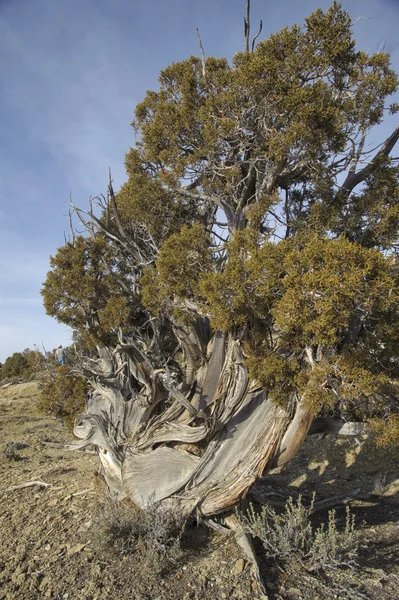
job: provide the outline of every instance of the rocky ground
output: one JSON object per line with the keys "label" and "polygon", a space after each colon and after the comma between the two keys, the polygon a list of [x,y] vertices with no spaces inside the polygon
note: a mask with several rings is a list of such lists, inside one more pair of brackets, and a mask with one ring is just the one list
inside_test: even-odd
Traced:
{"label": "rocky ground", "polygon": [[[71,436],[60,421],[39,414],[36,409],[38,383],[32,382],[0,388],[0,600],[31,600],[51,598],[55,600],[209,600],[224,598],[249,599],[264,598],[258,588],[250,565],[231,538],[215,534],[201,527],[189,527],[183,539],[184,556],[157,577],[144,572],[139,561],[114,551],[103,552],[101,543],[104,488],[97,473],[98,460],[95,454],[84,452],[66,452],[53,445],[71,440]],[[360,551],[356,568],[330,571],[315,575],[300,569],[285,570],[265,559],[261,545],[255,545],[269,600],[301,600],[350,599],[399,600],[399,451],[376,449],[369,438],[347,440],[329,436],[323,438],[312,436],[289,468],[268,475],[262,483],[264,492],[287,496],[302,493],[306,499],[316,490],[318,499],[343,494],[358,488],[361,499],[351,503],[359,533]],[[337,509],[338,522],[345,520],[345,509]],[[40,483],[26,487],[13,487],[32,481]],[[318,520],[326,520],[326,514],[319,513]]]}

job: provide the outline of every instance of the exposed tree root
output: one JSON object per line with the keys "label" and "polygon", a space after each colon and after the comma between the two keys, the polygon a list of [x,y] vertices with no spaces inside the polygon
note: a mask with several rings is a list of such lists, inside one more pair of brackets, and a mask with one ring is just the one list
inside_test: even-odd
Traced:
{"label": "exposed tree root", "polygon": [[259,567],[253,546],[249,535],[244,530],[239,520],[235,514],[231,514],[224,519],[227,526],[234,532],[237,543],[243,550],[246,556],[252,564],[256,581],[259,587],[259,591],[263,596],[267,598],[267,595],[263,580],[260,572]]}
{"label": "exposed tree root", "polygon": [[[339,505],[345,505],[349,503],[359,496],[361,489],[357,489],[344,495],[327,498],[314,503],[310,513],[311,514],[329,509]],[[249,493],[249,497],[253,499],[257,503],[263,505],[269,505],[276,508],[284,508],[288,498],[284,500],[277,500],[272,497],[277,495],[271,492],[263,492],[259,489],[259,485],[255,485]]]}

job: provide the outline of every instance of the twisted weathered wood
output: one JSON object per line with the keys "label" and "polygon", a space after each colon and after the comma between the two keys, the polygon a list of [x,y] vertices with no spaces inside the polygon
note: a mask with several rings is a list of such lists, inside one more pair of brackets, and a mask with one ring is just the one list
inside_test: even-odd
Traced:
{"label": "twisted weathered wood", "polygon": [[[292,457],[308,431],[312,418],[300,402],[291,414],[270,402],[264,390],[251,388],[239,341],[230,335],[216,331],[206,351],[198,333],[179,327],[178,334],[191,374],[189,379],[179,384],[167,367],[156,370],[133,342],[122,340],[113,355],[102,347],[99,353],[104,375],[92,381],[94,390],[86,404],[86,412],[77,418],[73,433],[82,440],[75,447],[92,444],[97,448],[109,488],[116,498],[128,497],[143,508],[155,501],[179,502],[180,510],[188,514],[194,511],[204,516],[220,513],[235,505],[251,486],[273,462],[277,456]],[[127,355],[125,389],[121,388],[121,378],[115,374],[120,367],[117,358],[120,354]],[[135,392],[128,395],[127,387]]]}

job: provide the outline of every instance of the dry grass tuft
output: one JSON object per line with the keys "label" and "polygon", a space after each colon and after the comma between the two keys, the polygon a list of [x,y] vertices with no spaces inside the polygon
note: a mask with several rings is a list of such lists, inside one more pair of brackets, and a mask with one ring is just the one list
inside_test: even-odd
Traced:
{"label": "dry grass tuft", "polygon": [[93,546],[98,553],[108,557],[110,554],[125,559],[132,559],[139,567],[140,575],[150,579],[156,578],[179,561],[183,555],[180,543],[185,527],[185,521],[180,518],[176,512],[169,511],[161,506],[153,504],[144,512],[129,501],[118,502],[107,499],[102,503],[93,533]]}

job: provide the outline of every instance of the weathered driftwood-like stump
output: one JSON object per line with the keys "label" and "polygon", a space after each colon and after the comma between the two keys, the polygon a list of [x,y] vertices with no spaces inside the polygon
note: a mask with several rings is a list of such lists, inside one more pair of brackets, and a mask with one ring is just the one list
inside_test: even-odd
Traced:
{"label": "weathered driftwood-like stump", "polygon": [[[93,382],[94,391],[87,402],[86,411],[77,418],[73,433],[83,440],[76,446],[96,445],[103,468],[105,477],[112,494],[119,499],[127,497],[143,508],[154,502],[177,503],[185,514],[195,511],[203,517],[220,513],[236,504],[258,477],[274,463],[281,464],[292,458],[310,429],[312,418],[299,401],[293,402],[291,413],[271,403],[264,390],[251,386],[239,343],[229,335],[217,332],[208,342],[194,330],[178,331],[190,368],[189,380],[177,387],[167,368],[154,371],[148,360],[132,342],[121,343],[113,354],[105,347],[100,348],[101,368]],[[142,388],[137,393],[137,383]]]}

